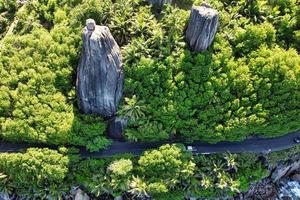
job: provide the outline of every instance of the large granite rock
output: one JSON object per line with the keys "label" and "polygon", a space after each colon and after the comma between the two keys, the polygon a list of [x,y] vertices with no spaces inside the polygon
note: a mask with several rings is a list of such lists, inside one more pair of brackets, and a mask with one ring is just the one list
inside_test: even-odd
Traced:
{"label": "large granite rock", "polygon": [[191,11],[190,17],[188,25],[186,32],[186,38],[190,47],[195,51],[198,52],[205,51],[212,43],[214,39],[217,29],[219,21],[219,13],[208,4],[206,3],[202,3],[200,7],[193,7]]}
{"label": "large granite rock", "polygon": [[172,3],[172,0],[146,0],[147,2],[156,6],[161,7],[165,4],[170,3]]}
{"label": "large granite rock", "polygon": [[106,26],[100,26],[96,25],[95,21],[91,19],[88,19],[83,34],[83,45],[80,62],[79,62],[77,74],[77,93],[79,108],[86,114],[93,114],[100,115],[104,117],[109,117],[114,116],[117,110],[118,103],[122,95],[124,77],[121,58],[121,55],[119,47]]}

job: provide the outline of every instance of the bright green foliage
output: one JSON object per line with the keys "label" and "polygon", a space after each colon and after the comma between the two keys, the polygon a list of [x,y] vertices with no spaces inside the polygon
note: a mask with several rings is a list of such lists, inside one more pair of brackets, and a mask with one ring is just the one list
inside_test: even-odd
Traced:
{"label": "bright green foliage", "polygon": [[130,172],[131,171],[133,167],[132,168],[132,163],[131,161],[127,159],[128,160],[124,159],[120,159],[120,160],[115,161],[109,165],[108,170],[109,171],[114,175],[119,176],[123,176]]}
{"label": "bright green foliage", "polygon": [[132,121],[136,121],[141,117],[145,117],[144,111],[145,111],[143,106],[140,106],[143,102],[138,101],[137,97],[134,95],[131,99],[127,98],[125,98],[126,105],[125,105],[121,108],[123,109],[119,111],[119,114],[124,116],[124,117],[128,118]]}
{"label": "bright green foliage", "polygon": [[[300,128],[300,59],[299,55],[300,39],[300,6],[298,0],[255,0],[251,1],[239,0],[207,0],[220,12],[220,25],[213,46],[203,53],[192,53],[184,40],[184,32],[189,16],[189,8],[193,2],[199,6],[200,0],[175,1],[175,5],[165,5],[160,13],[142,0],[94,0],[54,0],[30,1],[23,7],[15,1],[0,0],[0,38],[6,34],[13,21],[17,22],[11,34],[0,41],[0,140],[38,142],[57,145],[68,144],[85,146],[93,152],[109,144],[103,133],[106,127],[102,119],[96,116],[80,114],[77,109],[75,91],[76,67],[79,59],[81,44],[81,32],[87,18],[94,18],[99,25],[107,25],[121,48],[126,76],[125,83],[124,100],[121,104],[118,113],[130,120],[126,132],[128,139],[138,141],[149,141],[176,138],[214,142],[226,140],[234,141],[243,139],[253,134],[271,137],[281,135]],[[191,195],[204,198],[231,195],[238,191],[246,191],[251,183],[268,175],[267,171],[254,155],[221,155],[193,158],[176,145],[166,145],[157,150],[149,151],[137,159],[131,157],[81,161],[72,157],[68,158],[51,150],[30,149],[25,154],[0,154],[0,190],[9,193],[14,190],[31,198],[57,198],[72,185],[82,184],[97,197],[104,193],[118,195],[125,191],[129,191],[138,197],[152,196],[156,199],[179,199]],[[273,163],[278,154],[268,156]],[[177,195],[174,191],[182,191]]]}
{"label": "bright green foliage", "polygon": [[129,192],[136,196],[143,197],[150,196],[154,199],[167,199],[168,196],[173,199],[181,199],[185,196],[192,196],[203,198],[226,196],[231,196],[238,191],[244,191],[248,189],[250,183],[254,182],[269,175],[268,170],[265,169],[255,154],[223,154],[191,157],[191,154],[182,150],[180,146],[172,145],[164,145],[158,149],[146,152],[141,156],[137,158],[129,155],[121,155],[114,158],[96,159],[86,159],[82,160],[78,157],[73,155],[68,156],[60,154],[56,151],[47,149],[28,149],[26,153],[0,154],[0,191],[8,193],[15,191],[20,195],[24,195],[31,199],[43,199],[50,198],[59,199],[62,193],[69,190],[71,186],[78,185],[85,185],[86,191],[98,197],[104,194],[111,194],[115,196],[119,196],[124,192]]}
{"label": "bright green foliage", "polygon": [[191,158],[183,152],[181,149],[174,145],[165,145],[156,150],[150,152],[146,152],[143,156],[141,156],[138,162],[140,166],[139,170],[144,176],[146,182],[151,183],[148,186],[150,191],[154,193],[159,193],[166,192],[170,189],[172,189],[180,183],[185,183],[194,175],[195,165]]}
{"label": "bright green foliage", "polygon": [[[76,65],[79,55],[80,34],[77,33],[77,29],[73,29],[65,25],[66,11],[60,10],[57,11],[56,19],[48,17],[58,6],[54,1],[46,7],[37,7],[41,3],[34,2],[30,3],[28,9],[41,9],[36,12],[43,16],[36,17],[39,19],[57,23],[49,32],[42,28],[35,28],[28,34],[17,36],[10,36],[1,41],[5,47],[0,50],[0,73],[1,77],[0,84],[0,126],[1,130],[0,137],[12,141],[40,142],[52,144],[70,144],[86,146],[90,151],[95,151],[106,146],[109,142],[103,136],[105,125],[100,117],[90,116],[82,116],[73,105],[76,104],[74,83],[74,77],[76,73]],[[22,27],[22,18],[19,23],[18,30]],[[27,29],[22,28],[26,33]]]}
{"label": "bright green foliage", "polygon": [[257,158],[256,154],[232,154],[228,153],[224,154],[191,157],[190,154],[182,150],[179,146],[171,145],[164,145],[158,149],[146,152],[138,158],[126,158],[111,160],[113,159],[99,160],[87,160],[73,164],[72,175],[76,179],[69,179],[78,181],[84,184],[94,195],[99,196],[104,193],[109,193],[118,196],[124,191],[129,191],[133,194],[140,197],[151,196],[155,199],[167,199],[169,193],[175,193],[181,191],[176,195],[174,194],[174,200],[177,195],[182,196],[193,196],[203,198],[232,195],[239,191],[244,191],[248,189],[250,184],[268,176],[268,171]]}
{"label": "bright green foliage", "polygon": [[11,186],[15,189],[18,194],[26,196],[30,199],[34,199],[39,197],[43,199],[50,198],[56,198],[57,196],[61,196],[61,190],[66,190],[69,188],[65,188],[63,182],[68,172],[68,158],[60,154],[55,151],[47,149],[41,149],[33,148],[27,150],[27,152],[23,154],[19,153],[11,154],[0,154],[0,171],[4,172],[5,174],[9,174],[9,181],[11,181]]}
{"label": "bright green foliage", "polygon": [[155,191],[161,191],[168,192],[167,188],[172,189],[181,182],[185,181],[192,177],[194,173],[195,165],[192,160],[185,155],[180,148],[174,145],[165,145],[156,150],[150,151],[141,156],[138,162],[140,167],[139,166],[140,173],[144,175],[145,181],[150,184],[148,187]]}
{"label": "bright green foliage", "polygon": [[240,55],[246,55],[251,52],[251,51],[256,50],[263,44],[268,45],[269,47],[274,43],[275,39],[275,30],[272,25],[267,23],[262,23],[264,24],[256,25],[251,25],[244,30],[245,29],[238,30],[237,34],[236,32],[236,37],[233,42],[235,45],[235,54]]}
{"label": "bright green foliage", "polygon": [[128,189],[128,182],[130,177],[131,179],[131,172],[133,168],[133,165],[131,160],[127,159],[121,159],[115,161],[109,165],[107,170],[110,175],[110,184],[114,190],[127,191]]}
{"label": "bright green foliage", "polygon": [[[132,120],[126,133],[129,139],[146,141],[167,139],[174,137],[190,140],[198,139],[213,142],[228,140],[232,141],[241,140],[252,134],[267,136],[277,136],[300,128],[299,117],[299,110],[295,102],[299,101],[299,78],[290,78],[289,73],[294,77],[299,77],[299,53],[292,49],[288,50],[279,48],[276,44],[286,48],[289,42],[278,37],[281,32],[277,25],[278,20],[266,20],[264,16],[276,15],[269,10],[268,3],[236,1],[237,7],[221,2],[211,2],[220,12],[221,17],[220,26],[213,46],[209,51],[197,54],[190,52],[184,44],[183,34],[184,26],[188,18],[187,12],[166,6],[158,18],[151,23],[147,18],[141,19],[150,26],[155,22],[158,27],[155,35],[151,34],[132,39],[131,43],[124,47],[125,70],[127,76],[125,82],[125,98],[130,98],[135,94],[146,112],[136,121]],[[268,51],[271,58],[265,59],[264,65],[273,66],[273,77],[263,73],[259,69],[257,60],[266,56],[264,51]],[[277,13],[277,16],[289,14],[295,15],[296,9],[292,0],[290,5],[285,12]],[[289,69],[277,72],[277,67]],[[279,122],[277,127],[273,120]],[[294,25],[288,25],[294,30]],[[290,60],[286,55],[292,55]],[[277,98],[271,99],[276,94]],[[148,11],[144,11],[144,17]],[[241,14],[238,18],[236,13]],[[279,110],[278,106],[284,108]],[[276,93],[282,90],[281,94]],[[146,34],[147,29],[143,29]],[[279,79],[274,79],[277,75]],[[289,85],[284,83],[289,81]],[[285,100],[289,98],[290,102]]]}
{"label": "bright green foliage", "polygon": [[[85,145],[88,138],[90,140],[104,131],[105,127],[103,124],[99,123],[99,119],[84,117],[80,117],[70,102],[74,97],[72,82],[73,69],[72,64],[77,55],[76,46],[69,46],[65,44],[59,44],[65,41],[76,44],[79,39],[68,30],[62,30],[62,27],[58,26],[52,30],[50,34],[42,29],[33,31],[32,34],[16,37],[10,37],[5,40],[5,48],[1,52],[0,65],[1,81],[0,79],[1,105],[0,113],[1,133],[2,137],[12,141],[45,142],[52,144],[74,144]],[[96,149],[103,147],[106,144],[99,144]],[[63,34],[69,35],[67,37],[59,38]],[[83,136],[86,140],[81,140]]]}
{"label": "bright green foliage", "polygon": [[228,0],[208,1],[220,12],[220,25],[214,43],[208,51],[200,53],[191,53],[184,38],[184,32],[189,16],[189,11],[185,8],[193,2],[199,4],[199,0],[193,1],[175,2],[179,7],[165,4],[160,13],[142,0],[118,0],[114,3],[110,0],[99,1],[95,0],[47,0],[43,1],[29,1],[22,10],[14,1],[0,1],[1,13],[8,11],[13,13],[13,17],[4,16],[7,27],[14,17],[19,20],[11,36],[1,40],[0,61],[0,110],[1,138],[13,141],[40,142],[55,144],[77,144],[86,146],[89,150],[94,151],[104,147],[108,142],[104,137],[105,125],[101,119],[95,116],[81,116],[76,106],[75,87],[76,66],[79,59],[81,43],[81,32],[86,18],[94,18],[99,25],[107,25],[118,43],[121,46],[126,77],[125,82],[124,100],[119,107],[119,114],[129,118],[129,125],[125,131],[128,139],[136,141],[148,141],[178,138],[188,140],[201,140],[211,142],[241,140],[253,134],[271,137],[284,134],[300,128],[299,117],[299,51],[300,6],[298,0],[262,1]]}

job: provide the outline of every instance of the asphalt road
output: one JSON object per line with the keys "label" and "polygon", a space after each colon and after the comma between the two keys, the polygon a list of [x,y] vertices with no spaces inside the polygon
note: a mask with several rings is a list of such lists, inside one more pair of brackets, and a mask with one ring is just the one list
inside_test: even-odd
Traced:
{"label": "asphalt road", "polygon": [[[300,131],[296,131],[298,132],[291,133],[284,136],[273,138],[255,138],[247,139],[241,142],[222,142],[214,144],[210,144],[201,142],[195,142],[189,145],[194,147],[195,153],[204,154],[208,154],[225,152],[238,153],[246,152],[265,153],[287,149],[298,145],[294,142],[294,138],[299,137],[300,139]],[[169,142],[152,142],[146,143],[124,142],[113,142],[107,149],[97,152],[89,152],[84,148],[80,148],[80,153],[82,157],[91,157],[95,158],[108,157],[119,154],[130,153],[136,155],[140,155],[146,150],[154,149],[159,147],[164,144],[171,143]],[[46,148],[56,149],[57,147],[53,146],[41,145],[19,144],[8,143],[4,142],[0,142],[0,152],[18,152],[30,147],[37,147],[41,148],[48,147]]]}

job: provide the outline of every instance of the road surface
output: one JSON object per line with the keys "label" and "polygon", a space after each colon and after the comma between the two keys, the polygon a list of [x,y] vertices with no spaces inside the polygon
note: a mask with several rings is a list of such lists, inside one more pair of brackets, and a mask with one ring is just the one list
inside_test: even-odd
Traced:
{"label": "road surface", "polygon": [[[247,139],[243,141],[239,142],[220,142],[215,144],[211,144],[200,142],[195,142],[192,144],[188,144],[195,148],[197,153],[202,154],[207,154],[227,152],[236,153],[248,152],[261,153],[265,153],[287,149],[298,145],[294,142],[294,138],[299,137],[300,139],[300,131],[296,131],[298,132],[291,133],[284,136],[273,138],[255,138]],[[124,142],[113,142],[107,149],[97,152],[88,152],[85,148],[79,147],[79,152],[82,157],[90,157],[94,158],[109,157],[114,155],[126,153],[130,153],[136,155],[141,155],[144,151],[157,148],[164,144],[171,143],[169,142],[152,142],[146,143]],[[45,147],[53,149],[58,149],[54,146],[41,145],[19,144],[8,143],[4,142],[0,142],[0,152],[4,153],[5,152],[11,153],[18,152],[30,147],[36,147],[43,148]]]}

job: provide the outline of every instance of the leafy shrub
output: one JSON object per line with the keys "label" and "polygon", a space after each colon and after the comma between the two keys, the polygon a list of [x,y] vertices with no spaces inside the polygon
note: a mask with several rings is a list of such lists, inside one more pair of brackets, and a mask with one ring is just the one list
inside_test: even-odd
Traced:
{"label": "leafy shrub", "polygon": [[274,43],[275,39],[275,30],[272,25],[267,23],[262,23],[264,24],[256,25],[252,25],[248,26],[245,30],[243,29],[238,30],[236,37],[233,42],[235,46],[235,54],[240,55],[246,55],[252,51],[257,49],[263,44],[268,45],[269,47]]}
{"label": "leafy shrub", "polygon": [[141,156],[138,162],[139,166],[140,174],[144,174],[145,181],[149,183],[148,188],[151,191],[155,193],[166,192],[170,189],[173,188],[182,181],[188,180],[194,173],[195,164],[184,154],[181,149],[174,145],[165,145],[156,150],[150,151]]}
{"label": "leafy shrub", "polygon": [[[193,196],[201,198],[207,198],[221,196],[230,196],[239,191],[246,191],[250,184],[269,175],[268,170],[264,167],[255,154],[232,154],[228,153],[193,157],[188,153],[182,150],[180,146],[172,145],[164,145],[157,149],[146,152],[138,158],[130,157],[95,160],[91,159],[77,162],[72,164],[72,175],[69,180],[82,182],[94,195],[99,196],[104,193],[116,196],[120,195],[123,191],[128,191],[133,195],[141,197],[165,198],[170,193],[174,193],[174,199],[178,196]],[[75,180],[72,176],[76,177]]]}
{"label": "leafy shrub", "polygon": [[17,4],[17,0],[0,0],[0,12],[9,11],[7,12],[12,12],[16,11]]}
{"label": "leafy shrub", "polygon": [[56,198],[57,196],[61,196],[61,191],[68,190],[65,187],[63,182],[68,172],[68,158],[60,154],[55,151],[47,149],[42,149],[32,148],[27,150],[24,154],[19,153],[11,154],[0,154],[0,171],[4,172],[5,174],[9,174],[9,181],[11,182],[11,186],[15,189],[16,193],[31,199],[38,198]]}

